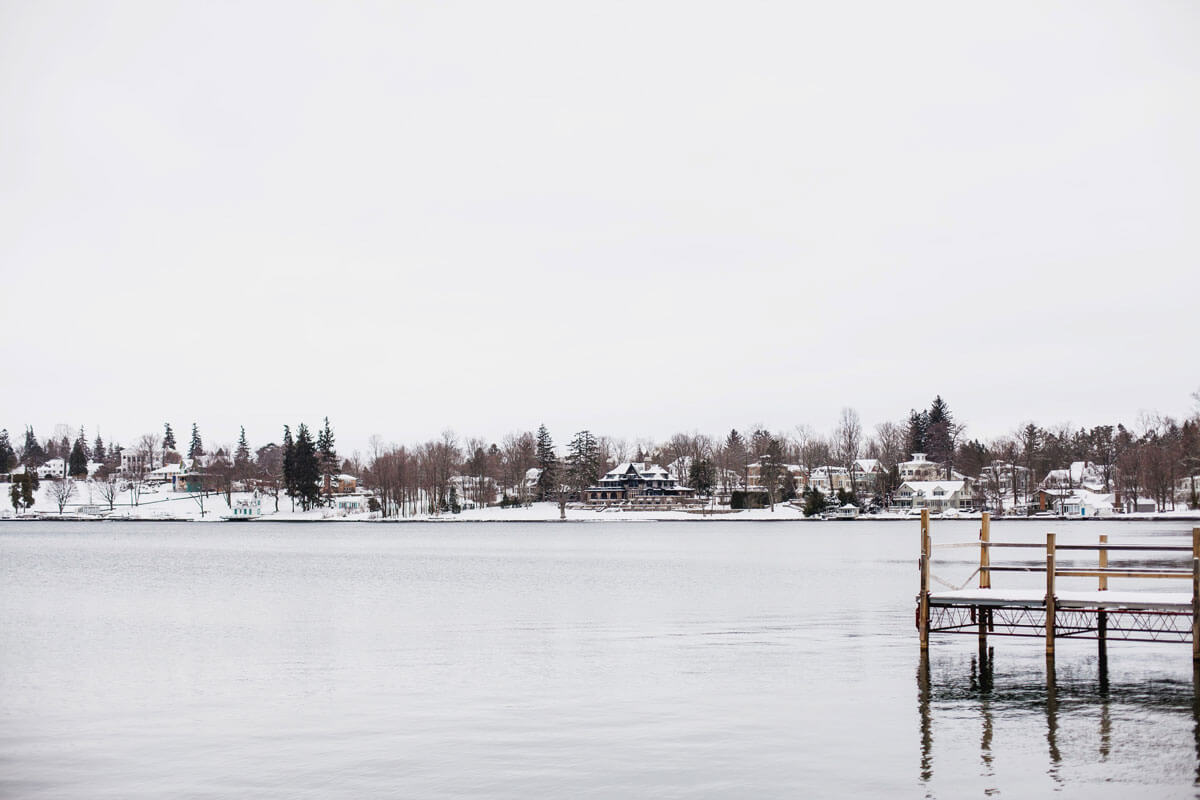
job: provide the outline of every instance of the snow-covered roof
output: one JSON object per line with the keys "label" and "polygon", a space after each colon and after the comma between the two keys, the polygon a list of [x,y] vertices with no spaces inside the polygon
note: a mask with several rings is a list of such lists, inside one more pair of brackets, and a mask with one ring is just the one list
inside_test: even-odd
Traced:
{"label": "snow-covered roof", "polygon": [[645,462],[624,462],[605,474],[604,479],[615,480],[628,475],[631,470],[644,479],[665,479],[669,478],[667,471],[658,465]]}
{"label": "snow-covered roof", "polygon": [[862,458],[864,459],[856,459],[854,463],[862,472],[872,472],[879,466],[879,459]]}
{"label": "snow-covered roof", "polygon": [[169,464],[151,471],[148,475],[153,476],[168,477],[181,474],[186,471],[185,467],[181,464]]}
{"label": "snow-covered roof", "polygon": [[951,494],[955,492],[960,491],[965,487],[965,481],[959,480],[941,480],[939,481],[906,481],[902,483],[900,488],[907,486],[915,493],[920,493],[928,496],[933,494],[940,488],[943,494]]}
{"label": "snow-covered roof", "polygon": [[811,473],[812,477],[821,477],[833,474],[848,474],[848,470],[844,467],[827,465],[814,468]]}

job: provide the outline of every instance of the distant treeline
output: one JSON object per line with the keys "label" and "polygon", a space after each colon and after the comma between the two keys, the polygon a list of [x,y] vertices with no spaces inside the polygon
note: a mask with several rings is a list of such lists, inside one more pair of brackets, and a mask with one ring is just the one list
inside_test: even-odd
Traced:
{"label": "distant treeline", "polygon": [[[498,441],[458,435],[449,429],[436,439],[411,445],[392,444],[379,435],[371,436],[368,451],[339,457],[328,418],[315,438],[306,424],[283,426],[281,440],[252,449],[242,428],[235,446],[206,450],[196,424],[182,453],[169,422],[125,447],[63,427],[41,441],[28,426],[19,446],[13,446],[7,430],[0,431],[0,474],[22,465],[34,469],[57,457],[65,460],[68,476],[85,477],[91,464],[94,477],[143,477],[155,468],[187,459],[193,470],[228,484],[239,481],[288,496],[305,508],[321,502],[337,474],[346,472],[373,489],[384,515],[408,515],[449,510],[464,502],[522,504],[580,492],[617,464],[631,460],[660,463],[701,494],[728,493],[755,483],[770,492],[772,502],[795,494],[791,464],[809,470],[827,466],[851,469],[859,459],[876,459],[882,469],[874,489],[884,503],[900,483],[897,466],[919,452],[940,465],[947,479],[958,473],[975,478],[1019,467],[1023,479],[1008,481],[1009,492],[1028,495],[1048,473],[1079,461],[1092,463],[1103,479],[1105,491],[1154,498],[1161,509],[1174,507],[1176,486],[1186,477],[1200,474],[1200,391],[1196,411],[1187,420],[1147,414],[1130,426],[1120,423],[1083,428],[1027,423],[1010,435],[987,440],[974,439],[943,398],[936,396],[928,407],[864,431],[855,409],[844,408],[834,429],[824,435],[803,424],[788,431],[772,431],[755,424],[717,436],[680,432],[663,441],[611,437],[585,430],[575,433],[560,452],[547,428],[509,433]],[[986,496],[989,481],[980,479],[976,490]]]}

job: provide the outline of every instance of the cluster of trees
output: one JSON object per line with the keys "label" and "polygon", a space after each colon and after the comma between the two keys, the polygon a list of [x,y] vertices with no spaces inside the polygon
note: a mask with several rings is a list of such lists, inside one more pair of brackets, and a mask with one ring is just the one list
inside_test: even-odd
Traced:
{"label": "cluster of trees", "polygon": [[[874,487],[878,502],[886,504],[900,483],[898,465],[919,451],[938,464],[947,479],[957,472],[974,478],[979,500],[997,507],[1002,499],[1027,501],[1048,472],[1081,460],[1095,464],[1103,478],[1104,490],[1119,492],[1123,498],[1153,497],[1162,510],[1175,507],[1175,488],[1184,476],[1200,475],[1200,392],[1196,393],[1197,411],[1186,420],[1144,415],[1135,426],[1105,425],[1077,429],[1066,425],[1046,428],[1030,421],[1010,435],[984,440],[969,437],[942,396],[899,421],[884,421],[865,432],[855,409],[844,408],[834,429],[825,436],[802,424],[785,433],[754,424],[718,437],[697,433],[678,433],[663,441],[608,437],[585,430],[574,433],[561,456],[547,427],[507,435],[500,442],[459,437],[449,429],[436,439],[413,445],[386,444],[380,436],[371,436],[368,456],[339,460],[328,418],[315,436],[306,424],[284,428],[282,441],[252,450],[242,427],[235,445],[207,451],[197,426],[193,424],[186,454],[210,485],[229,487],[238,482],[252,483],[278,498],[281,492],[306,509],[328,501],[335,473],[351,473],[372,488],[384,515],[413,515],[456,510],[463,503],[512,505],[577,496],[619,462],[644,461],[660,463],[703,496],[731,496],[755,482],[764,492],[769,505],[796,498],[796,468],[842,467],[850,473],[852,487],[837,500],[859,502],[861,488],[853,483],[857,459],[877,459],[882,468]],[[6,430],[0,431],[0,474],[21,463],[34,468],[51,458],[66,458],[68,476],[85,477],[89,462],[103,465],[96,477],[113,484],[121,471],[122,444],[106,446],[98,433],[90,443],[82,427],[73,435],[64,428],[42,441],[27,427],[22,446],[15,448]],[[170,423],[161,431],[142,435],[131,447],[144,458],[132,460],[135,473],[181,460]],[[834,500],[809,492],[802,500],[816,509]],[[132,485],[145,475],[122,474]]]}

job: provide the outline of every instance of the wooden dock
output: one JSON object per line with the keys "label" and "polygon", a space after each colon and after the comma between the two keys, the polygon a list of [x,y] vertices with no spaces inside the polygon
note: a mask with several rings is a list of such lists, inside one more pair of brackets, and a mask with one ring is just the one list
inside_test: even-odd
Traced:
{"label": "wooden dock", "polygon": [[[1200,528],[1193,529],[1192,545],[1129,544],[1111,543],[1103,534],[1095,544],[1058,544],[1054,533],[1046,534],[1045,543],[991,541],[989,515],[984,513],[979,536],[978,587],[931,592],[933,573],[929,515],[926,509],[921,514],[920,592],[917,597],[917,624],[922,652],[927,650],[931,633],[977,634],[982,649],[990,635],[1044,638],[1046,656],[1054,656],[1056,639],[1097,639],[1102,656],[1107,640],[1158,642],[1191,642],[1193,661],[1200,664]],[[1156,579],[1190,581],[1185,591],[1109,591],[1110,579]],[[1045,589],[993,589],[992,575],[1009,572],[1045,574]],[[1148,553],[1179,553],[1183,560],[1148,566],[1142,561],[1125,566],[1112,566],[1109,558]],[[1059,554],[1096,553],[1095,566],[1059,566]],[[1002,552],[1044,551],[1044,561],[1017,563],[1000,561]],[[1095,590],[1081,590],[1061,586],[1059,579],[1095,579]]]}

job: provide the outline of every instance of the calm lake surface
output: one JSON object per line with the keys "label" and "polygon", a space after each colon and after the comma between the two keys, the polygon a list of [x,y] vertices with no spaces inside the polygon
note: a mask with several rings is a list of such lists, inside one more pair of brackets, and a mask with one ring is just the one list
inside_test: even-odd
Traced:
{"label": "calm lake surface", "polygon": [[[914,627],[918,527],[916,523],[698,523],[426,524],[260,524],[0,523],[0,797],[787,797],[1197,796],[1200,726],[1188,644],[1110,644],[1105,671],[1091,642],[1062,642],[1050,686],[1039,640],[992,638],[993,658],[981,660],[973,637],[935,637],[924,674]],[[992,536],[1039,536],[1054,524],[1061,543],[1106,532],[1115,540],[1191,540],[1189,523],[1034,523],[995,522]],[[935,573],[958,584],[970,576],[977,550],[941,548]],[[975,540],[977,522],[934,522],[934,542]]]}

